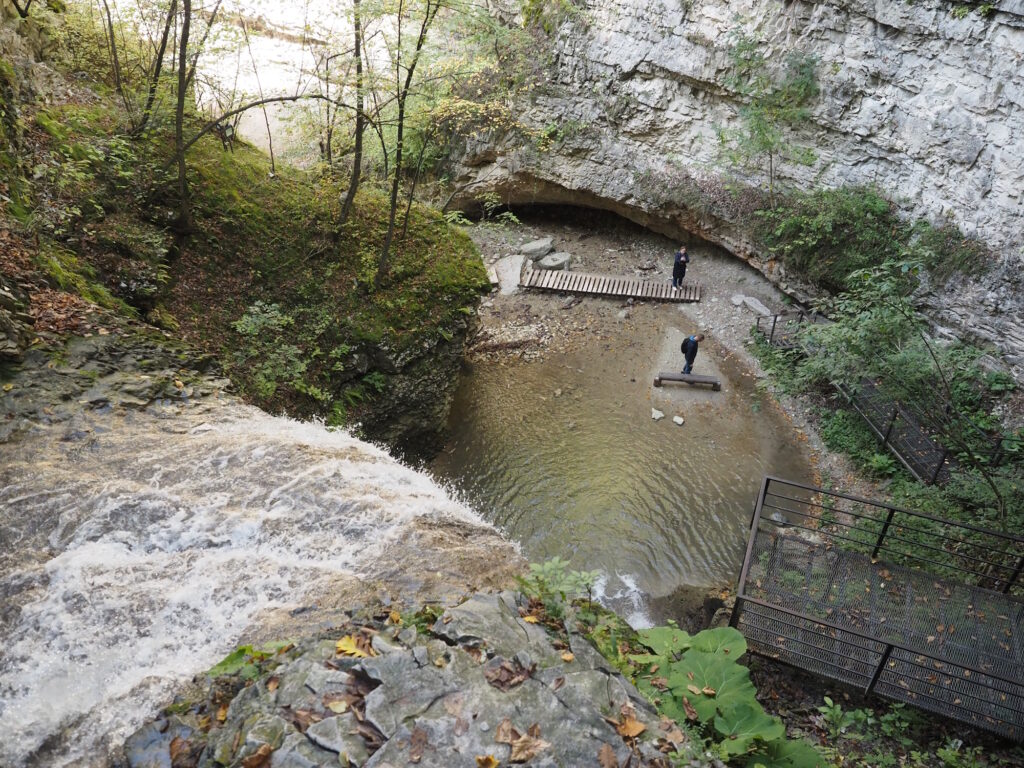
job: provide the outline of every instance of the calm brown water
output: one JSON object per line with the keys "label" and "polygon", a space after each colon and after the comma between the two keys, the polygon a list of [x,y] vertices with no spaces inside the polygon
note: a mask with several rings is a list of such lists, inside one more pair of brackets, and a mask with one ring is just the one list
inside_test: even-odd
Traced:
{"label": "calm brown water", "polygon": [[[651,614],[650,599],[666,597],[683,585],[710,586],[732,581],[738,573],[755,496],[765,473],[806,481],[812,472],[793,427],[754,389],[753,380],[710,343],[703,344],[696,372],[720,375],[724,383],[721,393],[672,384],[656,390],[652,384],[655,371],[680,369],[679,341],[692,331],[681,314],[667,307],[638,307],[613,341],[576,354],[550,356],[542,362],[473,365],[465,374],[450,418],[452,440],[430,469],[457,488],[465,501],[520,542],[526,556],[536,562],[559,554],[577,568],[602,571],[601,589],[606,601],[638,623],[663,618]],[[666,413],[659,422],[652,419],[652,406]],[[677,413],[686,420],[682,427],[671,421]]]}

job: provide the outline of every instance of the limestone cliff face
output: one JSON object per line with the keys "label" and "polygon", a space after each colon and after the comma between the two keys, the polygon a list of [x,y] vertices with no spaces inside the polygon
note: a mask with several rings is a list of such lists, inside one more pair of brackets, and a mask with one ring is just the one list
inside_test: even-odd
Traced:
{"label": "limestone cliff face", "polygon": [[[553,87],[529,105],[524,118],[537,129],[558,126],[548,150],[506,140],[468,146],[462,164],[460,203],[468,204],[483,191],[498,191],[510,202],[569,202],[609,209],[668,234],[694,233],[726,247],[785,285],[787,276],[761,254],[749,236],[748,205],[724,191],[717,128],[735,124],[738,100],[726,85],[731,34],[736,29],[767,42],[770,57],[777,61],[791,49],[817,57],[821,92],[809,124],[793,137],[818,155],[812,166],[782,163],[777,177],[791,188],[873,183],[899,202],[907,214],[938,222],[946,218],[990,245],[1001,257],[1000,265],[977,285],[937,287],[926,299],[938,327],[998,345],[1013,365],[1024,368],[1024,261],[1021,244],[1024,233],[1024,1],[997,1],[987,19],[975,12],[955,19],[949,0],[827,0],[823,2],[751,0],[587,0],[582,14],[562,27],[555,43]],[[767,178],[754,170],[744,180],[762,188]]]}

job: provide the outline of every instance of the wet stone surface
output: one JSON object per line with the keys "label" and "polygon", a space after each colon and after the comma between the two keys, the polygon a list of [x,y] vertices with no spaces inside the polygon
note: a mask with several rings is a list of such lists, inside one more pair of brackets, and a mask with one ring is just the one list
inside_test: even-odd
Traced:
{"label": "wet stone surface", "polygon": [[[443,768],[473,767],[490,755],[502,765],[561,766],[598,765],[598,754],[607,745],[619,765],[668,766],[667,758],[658,747],[663,726],[651,705],[581,637],[573,634],[559,642],[540,625],[523,621],[523,599],[512,592],[476,595],[448,610],[424,633],[367,616],[355,620],[329,637],[304,641],[278,657],[280,663],[268,665],[261,676],[239,688],[213,681],[196,701],[178,702],[171,713],[141,728],[125,744],[126,763],[133,768],[248,766],[307,768],[315,766],[364,766],[376,768],[413,764]],[[361,637],[357,645],[373,656],[359,657],[336,653],[335,643],[341,636]],[[636,740],[621,737],[615,725],[628,714],[647,728]],[[692,756],[693,766],[714,765]]]}

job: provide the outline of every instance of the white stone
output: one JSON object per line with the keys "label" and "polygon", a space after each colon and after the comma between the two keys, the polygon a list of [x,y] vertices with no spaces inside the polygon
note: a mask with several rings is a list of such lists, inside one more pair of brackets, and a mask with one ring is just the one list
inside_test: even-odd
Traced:
{"label": "white stone", "polygon": [[509,295],[514,293],[518,290],[519,282],[524,262],[524,256],[518,254],[502,258],[495,267],[495,271],[498,279],[499,291],[501,295]]}
{"label": "white stone", "polygon": [[570,254],[563,252],[552,253],[540,259],[536,264],[537,268],[547,270],[563,270],[568,269],[572,259]]}
{"label": "white stone", "polygon": [[764,316],[770,316],[773,314],[764,304],[754,297],[746,296],[743,299],[744,305],[754,313]]}
{"label": "white stone", "polygon": [[521,246],[519,249],[520,254],[528,258],[538,259],[550,253],[553,249],[553,237],[547,237],[538,240],[532,241]]}
{"label": "white stone", "polygon": [[660,420],[665,417],[664,413],[658,409],[652,408],[651,414],[651,418],[656,421]]}
{"label": "white stone", "polygon": [[673,417],[673,422],[677,425],[681,426],[685,423],[683,417],[677,415]]}

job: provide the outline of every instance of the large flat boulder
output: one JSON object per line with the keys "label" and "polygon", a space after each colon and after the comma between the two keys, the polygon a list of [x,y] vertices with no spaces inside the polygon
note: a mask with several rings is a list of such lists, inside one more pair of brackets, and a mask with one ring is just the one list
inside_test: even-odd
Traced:
{"label": "large flat boulder", "polygon": [[527,258],[537,260],[554,250],[553,241],[553,237],[545,237],[522,245],[519,249],[519,253]]}

